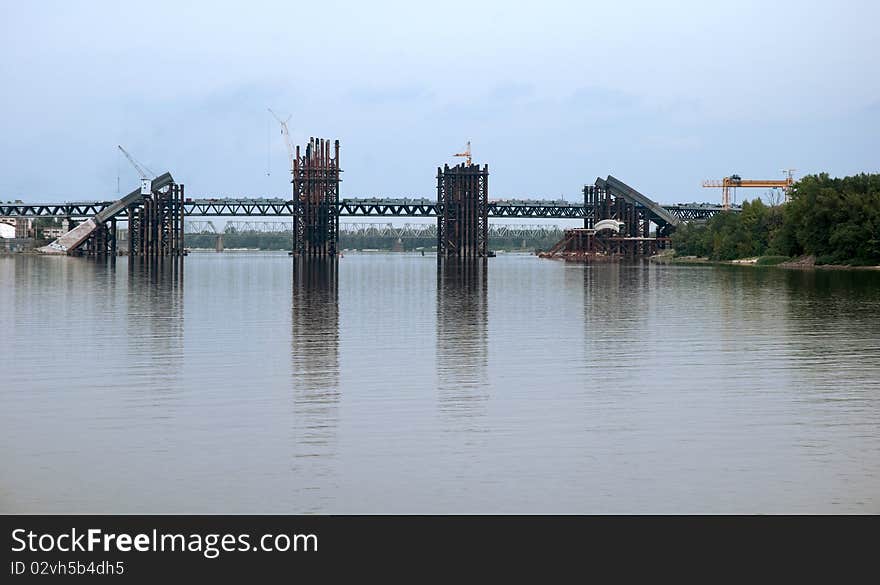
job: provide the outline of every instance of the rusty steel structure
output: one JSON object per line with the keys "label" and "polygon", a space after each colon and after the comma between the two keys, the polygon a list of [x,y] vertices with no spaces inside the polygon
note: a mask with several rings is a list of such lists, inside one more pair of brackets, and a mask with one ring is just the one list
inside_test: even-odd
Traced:
{"label": "rusty steel structure", "polygon": [[[184,207],[186,217],[292,217],[295,206],[292,201],[284,198],[201,197],[185,200]],[[417,197],[394,198],[380,197],[339,199],[339,217],[435,217],[439,215],[437,202],[432,199]],[[585,219],[592,216],[593,210],[584,206],[580,201],[568,201],[537,199],[505,199],[488,202],[488,214],[490,218],[567,219]],[[91,217],[112,205],[113,201],[91,201],[44,204],[0,204],[0,215],[28,218],[45,217],[80,218]],[[720,205],[694,202],[663,205],[664,209],[682,221],[703,221],[725,211]],[[729,212],[741,212],[740,206],[732,205]]]}
{"label": "rusty steel structure", "polygon": [[117,221],[115,217],[105,223],[99,224],[88,238],[75,251],[71,252],[74,255],[82,255],[92,257],[101,257],[105,256],[114,257],[118,254],[117,245]]}
{"label": "rusty steel structure", "polygon": [[185,255],[184,214],[185,187],[181,184],[172,183],[160,189],[153,190],[149,195],[145,195],[139,203],[128,207],[127,211],[128,229],[128,256],[135,257],[161,258],[166,257],[181,257]]}
{"label": "rusty steel structure", "polygon": [[592,211],[584,220],[584,229],[593,229],[598,221],[609,219],[613,219],[624,223],[622,233],[634,237],[647,237],[650,233],[650,221],[646,208],[640,207],[620,196],[615,195],[608,189],[593,185],[584,187],[584,196],[585,206],[589,205]]}
{"label": "rusty steel structure", "polygon": [[310,138],[309,142],[302,151],[300,145],[296,146],[292,173],[293,195],[293,238],[291,255],[298,256],[317,257],[336,256],[338,244],[340,161],[340,148],[338,140],[334,141],[332,148],[329,140]]}
{"label": "rusty steel structure", "polygon": [[[585,211],[583,228],[565,230],[562,239],[548,251],[541,254],[542,257],[600,261],[621,258],[651,257],[671,244],[670,235],[680,221],[678,217],[611,175],[606,179],[597,179],[594,185],[586,185],[583,190]],[[656,226],[653,232],[650,227]]]}
{"label": "rusty steel structure", "polygon": [[586,185],[583,190],[584,198],[584,209],[588,210],[584,215],[584,229],[594,228],[597,222],[607,219],[623,222],[624,226],[622,233],[629,237],[650,237],[652,222],[656,227],[656,236],[667,238],[681,221],[680,217],[666,208],[660,206],[645,196],[610,175],[607,179],[598,178],[594,185]]}
{"label": "rusty steel structure", "polygon": [[636,258],[652,256],[670,245],[672,239],[664,237],[631,237],[623,236],[612,230],[603,229],[578,228],[565,231],[563,238],[552,248],[539,256],[546,258],[561,258],[575,260],[614,260],[622,258]]}
{"label": "rusty steel structure", "polygon": [[453,167],[445,166],[437,169],[437,199],[438,203],[437,242],[438,258],[488,258],[488,174],[488,165],[460,164]]}

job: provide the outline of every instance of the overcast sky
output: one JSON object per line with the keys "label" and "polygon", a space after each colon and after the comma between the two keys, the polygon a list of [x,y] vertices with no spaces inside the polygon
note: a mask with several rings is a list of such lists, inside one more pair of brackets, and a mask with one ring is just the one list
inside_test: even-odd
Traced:
{"label": "overcast sky", "polygon": [[115,149],[120,143],[155,172],[169,170],[191,195],[288,195],[286,152],[276,124],[265,108],[292,115],[291,128],[296,143],[314,136],[341,139],[344,196],[434,196],[435,170],[471,139],[476,162],[490,164],[490,197],[578,197],[582,186],[610,173],[663,202],[720,200],[720,193],[699,188],[702,180],[738,173],[745,178],[781,178],[780,168],[796,167],[799,175],[824,171],[837,175],[880,171],[880,2],[801,2],[513,2],[209,2],[29,2],[0,0],[1,141],[0,199],[49,200],[106,199],[116,194],[119,174],[124,193],[136,186],[137,176]]}

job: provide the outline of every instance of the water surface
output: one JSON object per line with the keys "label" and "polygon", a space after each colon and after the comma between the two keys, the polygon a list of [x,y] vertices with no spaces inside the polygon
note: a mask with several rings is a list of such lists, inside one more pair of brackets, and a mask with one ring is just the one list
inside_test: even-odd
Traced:
{"label": "water surface", "polygon": [[438,270],[435,258],[400,254],[351,254],[334,265],[297,265],[285,253],[207,253],[188,256],[183,273],[73,258],[2,257],[0,265],[0,512],[264,512],[268,513],[629,512],[880,512],[880,273],[791,271],[742,267],[571,264],[503,254],[481,266]]}

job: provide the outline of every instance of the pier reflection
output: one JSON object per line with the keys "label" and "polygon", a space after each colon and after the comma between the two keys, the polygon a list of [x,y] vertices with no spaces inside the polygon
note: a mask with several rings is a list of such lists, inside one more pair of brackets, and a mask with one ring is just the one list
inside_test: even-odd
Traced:
{"label": "pier reflection", "polygon": [[485,259],[468,261],[462,260],[448,260],[438,263],[437,284],[437,363],[439,406],[441,412],[458,417],[471,417],[485,414],[485,406],[488,398],[487,383],[488,339],[487,264]]}
{"label": "pier reflection", "polygon": [[292,327],[291,346],[293,389],[294,472],[301,474],[297,483],[307,490],[333,483],[331,459],[336,453],[336,440],[340,394],[338,390],[339,374],[338,264],[336,259],[308,258],[293,258],[291,319]]}
{"label": "pier reflection", "polygon": [[[181,387],[180,379],[184,361],[184,296],[183,263],[177,260],[165,259],[136,259],[128,263],[126,300],[127,309],[124,313],[127,323],[126,339],[128,344],[129,363],[133,364],[132,375],[138,377],[143,372],[151,372],[148,376],[130,387],[144,390],[137,395],[136,406],[144,402],[156,407],[175,394],[175,388]],[[125,265],[112,258],[102,264],[100,259],[94,261],[100,271],[114,272]]]}

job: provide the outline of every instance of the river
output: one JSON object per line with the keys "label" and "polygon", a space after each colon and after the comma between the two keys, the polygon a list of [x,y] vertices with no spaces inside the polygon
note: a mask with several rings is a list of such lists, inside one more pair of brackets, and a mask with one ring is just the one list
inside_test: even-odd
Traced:
{"label": "river", "polygon": [[481,265],[438,269],[435,257],[404,254],[348,254],[335,265],[295,263],[284,253],[192,253],[182,272],[73,258],[0,256],[0,512],[13,513],[726,513],[880,513],[880,272],[789,270],[757,267],[632,264],[583,265],[503,253]]}

